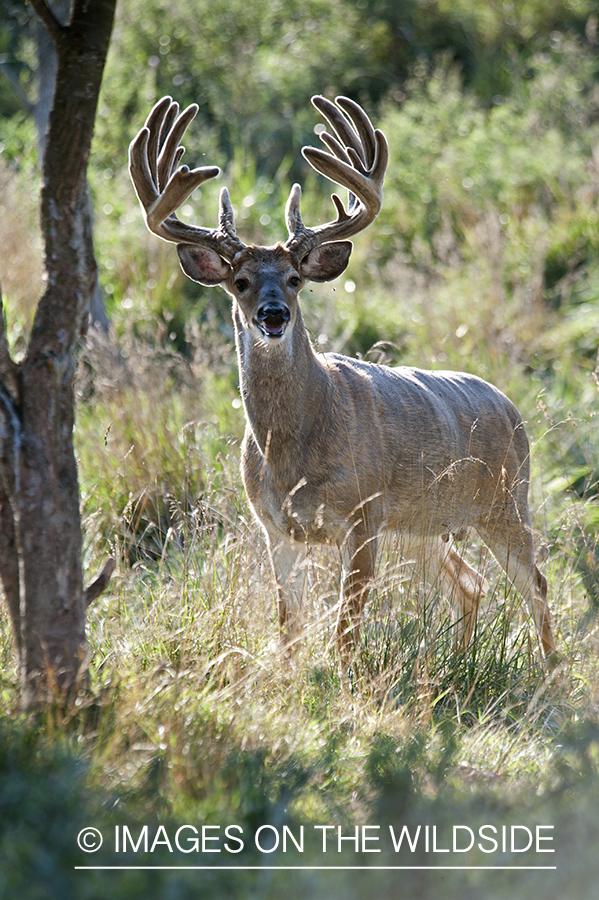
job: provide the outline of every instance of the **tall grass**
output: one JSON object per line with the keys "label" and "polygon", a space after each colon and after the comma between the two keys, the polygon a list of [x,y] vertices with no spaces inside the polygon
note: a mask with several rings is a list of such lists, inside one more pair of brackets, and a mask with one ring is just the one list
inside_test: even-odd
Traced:
{"label": "tall grass", "polygon": [[[109,551],[119,560],[111,585],[89,612],[91,690],[71,712],[17,725],[16,664],[5,610],[0,611],[0,804],[3,840],[0,897],[197,896],[198,889],[221,896],[278,897],[291,883],[284,873],[172,875],[162,873],[74,874],[73,865],[83,864],[74,844],[79,825],[238,823],[251,834],[262,825],[429,823],[539,822],[556,825],[557,873],[500,874],[402,873],[405,896],[592,897],[597,886],[598,662],[599,547],[596,349],[599,305],[593,249],[574,238],[596,184],[583,138],[564,125],[557,147],[544,120],[533,120],[555,86],[541,60],[540,80],[524,86],[512,119],[519,131],[502,160],[536,132],[549,144],[553,195],[549,198],[538,159],[529,160],[526,185],[502,180],[502,161],[486,170],[486,156],[509,119],[505,106],[486,114],[459,93],[450,71],[415,89],[402,111],[389,110],[386,126],[396,148],[382,220],[357,242],[352,268],[337,285],[309,287],[301,299],[308,327],[322,347],[426,366],[474,370],[506,391],[521,409],[531,439],[534,527],[555,621],[560,662],[551,674],[542,670],[532,620],[494,561],[473,542],[462,549],[491,584],[470,650],[464,655],[453,647],[450,611],[435,586],[422,583],[397,553],[382,555],[351,672],[343,669],[333,649],[340,570],[335,554],[313,552],[302,641],[292,661],[280,654],[273,583],[262,537],[245,501],[238,466],[243,423],[228,304],[222,293],[182,284],[172,249],[143,236],[133,197],[122,194],[97,224],[102,276],[111,304],[114,332],[106,341],[94,337],[80,353],[76,429],[85,540],[85,567],[91,575]],[[305,897],[330,897],[397,896],[398,875],[337,873],[295,875]],[[3,287],[10,314],[25,334],[27,317],[16,269]],[[66,797],[64,842],[50,813],[57,797]],[[283,858],[249,851],[239,859],[255,865]],[[445,169],[428,165],[436,143],[445,146]],[[356,863],[348,850],[325,861]],[[578,85],[564,78],[564,92],[578,96]],[[45,845],[49,869],[34,861]],[[315,849],[299,862],[323,860]]]}
{"label": "tall grass", "polygon": [[[67,772],[73,755],[85,761],[84,783],[91,799],[67,814],[72,837],[87,819],[107,829],[115,824],[239,823],[248,834],[265,824],[333,824],[450,823],[455,814],[470,825],[490,820],[553,823],[561,835],[558,858],[562,874],[542,889],[551,897],[580,877],[580,898],[592,895],[589,854],[595,827],[596,739],[584,723],[596,721],[597,638],[592,587],[596,573],[595,490],[591,474],[595,433],[586,407],[554,420],[547,394],[529,407],[533,454],[532,492],[561,661],[553,674],[543,673],[531,619],[493,561],[474,544],[464,547],[471,564],[481,567],[491,586],[469,654],[455,654],[449,610],[433,585],[422,584],[396,554],[383,555],[370,599],[352,673],[342,671],[331,644],[340,573],[334,554],[313,554],[303,639],[292,664],[279,653],[273,584],[262,537],[247,508],[237,469],[243,418],[237,400],[234,354],[229,340],[204,342],[202,329],[194,338],[195,354],[185,357],[167,346],[159,324],[146,323],[142,335],[126,327],[117,344],[88,346],[80,360],[77,442],[80,465],[86,565],[92,573],[109,550],[120,562],[110,587],[89,613],[91,693],[68,717],[9,741],[34,741],[35,760],[18,751],[13,764],[26,780],[21,803],[37,809],[50,794],[33,786],[57,743]],[[199,884],[224,896],[277,896],[287,883],[285,875],[218,874],[179,878],[87,875],[60,896],[85,896],[100,884],[125,898],[154,884],[193,897]],[[342,874],[299,875],[306,896],[363,896],[366,883]],[[15,714],[16,677],[7,621],[2,619],[2,702],[5,713]],[[483,889],[487,896],[508,896],[515,882],[484,882],[449,872],[445,896]],[[441,884],[436,873],[405,875],[406,890],[432,897]],[[7,884],[25,890],[16,860],[28,857],[13,833]],[[578,846],[570,841],[573,808],[588,831]],[[534,897],[541,883],[519,877],[516,887]],[[375,881],[382,896],[393,896],[392,882],[382,873]],[[83,861],[52,845],[64,868]],[[34,845],[44,842],[42,832],[34,827],[20,838]],[[580,481],[572,482],[572,458],[581,459]],[[324,862],[316,847],[299,864]],[[274,858],[248,855],[243,862],[258,865]],[[356,863],[348,851],[333,862]],[[319,296],[307,319],[319,316]]]}

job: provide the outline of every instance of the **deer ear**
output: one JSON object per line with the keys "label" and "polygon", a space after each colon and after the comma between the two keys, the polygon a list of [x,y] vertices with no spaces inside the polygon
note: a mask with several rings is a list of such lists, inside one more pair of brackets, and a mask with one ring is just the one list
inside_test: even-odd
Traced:
{"label": "deer ear", "polygon": [[185,274],[191,279],[206,286],[214,286],[223,282],[229,275],[231,270],[229,265],[222,259],[216,251],[201,245],[179,243],[177,249],[181,266]]}
{"label": "deer ear", "polygon": [[313,249],[301,263],[301,272],[304,278],[317,282],[324,282],[332,280],[340,275],[347,267],[353,246],[352,241],[341,241],[337,242],[325,243]]}

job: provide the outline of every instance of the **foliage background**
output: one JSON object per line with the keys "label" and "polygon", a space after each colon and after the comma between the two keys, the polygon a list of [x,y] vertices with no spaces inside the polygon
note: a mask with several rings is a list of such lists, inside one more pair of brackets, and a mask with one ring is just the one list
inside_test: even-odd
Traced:
{"label": "foliage background", "polygon": [[[77,437],[88,571],[93,574],[109,551],[119,559],[119,573],[90,616],[91,693],[68,715],[26,721],[18,712],[15,663],[7,614],[0,609],[0,897],[198,896],[276,897],[290,886],[285,873],[80,873],[73,866],[89,864],[75,845],[80,826],[240,822],[250,832],[265,823],[414,824],[542,823],[555,825],[556,872],[403,872],[404,896],[594,897],[599,883],[597,792],[598,435],[599,11],[592,0],[505,2],[469,0],[265,0],[259,6],[232,0],[122,0],[105,78],[90,173],[98,261],[112,332],[90,338],[79,357]],[[320,347],[397,363],[468,370],[488,379],[512,396],[527,422],[533,450],[532,501],[558,634],[560,664],[550,676],[540,670],[530,622],[494,565],[473,543],[464,550],[484,570],[493,587],[469,658],[451,653],[446,609],[434,587],[418,584],[408,564],[385,557],[372,596],[353,681],[342,679],[330,647],[330,609],[340,578],[334,559],[314,555],[305,643],[293,674],[277,655],[273,589],[261,539],[248,511],[238,475],[238,451],[243,425],[228,300],[222,292],[190,283],[178,272],[173,249],[146,233],[126,171],[126,147],[154,102],[165,93],[201,107],[186,139],[188,163],[219,163],[231,192],[243,239],[272,243],[283,237],[283,207],[293,179],[304,184],[304,218],[313,223],[329,216],[328,186],[306,169],[298,148],[314,141],[317,121],[309,96],[348,94],[362,103],[388,135],[392,153],[382,214],[357,241],[349,270],[338,284],[306,289],[302,304],[310,331]],[[34,124],[7,77],[0,77],[0,274],[14,354],[22,353],[40,288],[39,185]],[[36,62],[31,10],[20,0],[10,0],[0,13],[0,61],[30,98],[35,96]],[[294,873],[305,897],[361,897],[375,885],[380,896],[397,896],[397,874]],[[187,202],[182,216],[207,224],[215,221],[218,184],[208,183]],[[266,862],[249,854],[246,865]]]}

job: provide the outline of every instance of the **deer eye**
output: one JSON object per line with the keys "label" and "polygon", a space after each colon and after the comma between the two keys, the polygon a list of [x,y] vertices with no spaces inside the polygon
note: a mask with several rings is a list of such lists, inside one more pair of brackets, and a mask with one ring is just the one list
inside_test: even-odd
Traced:
{"label": "deer eye", "polygon": [[293,287],[297,287],[301,284],[301,279],[297,276],[291,276],[289,279],[289,284]]}
{"label": "deer eye", "polygon": [[248,281],[242,278],[238,278],[234,283],[234,285],[238,292],[241,293],[247,289],[248,285]]}

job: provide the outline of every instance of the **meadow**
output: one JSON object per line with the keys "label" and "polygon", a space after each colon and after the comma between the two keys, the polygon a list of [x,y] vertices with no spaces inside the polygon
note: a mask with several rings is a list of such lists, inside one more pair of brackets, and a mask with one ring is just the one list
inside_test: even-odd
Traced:
{"label": "meadow", "polygon": [[[491,584],[468,654],[452,648],[449,609],[434,586],[419,583],[409,563],[392,553],[381,558],[352,672],[343,671],[334,651],[334,610],[341,571],[335,553],[313,552],[303,641],[293,664],[280,656],[273,584],[262,535],[248,508],[239,474],[239,449],[244,426],[228,297],[184,280],[172,248],[146,233],[123,160],[94,166],[90,174],[97,216],[96,248],[112,329],[106,335],[91,332],[78,357],[76,436],[85,545],[84,567],[91,577],[110,553],[118,569],[88,617],[90,684],[72,709],[29,718],[19,713],[16,662],[7,613],[0,606],[0,898],[195,897],[276,898],[291,890],[309,898],[361,898],[374,890],[379,897],[592,898],[599,884],[599,624],[599,432],[599,212],[599,95],[594,78],[596,56],[565,36],[513,75],[511,92],[484,105],[464,87],[453,63],[441,56],[433,69],[415,68],[402,96],[382,100],[376,118],[391,143],[383,213],[356,244],[350,267],[337,283],[304,288],[301,307],[315,345],[380,362],[472,371],[511,396],[526,422],[532,450],[531,502],[541,567],[548,580],[560,661],[551,672],[543,668],[531,619],[494,560],[471,538],[460,547]],[[7,250],[1,272],[13,351],[22,352],[39,288],[36,196],[29,169],[5,165],[0,170],[0,241]],[[231,159],[219,184],[202,186],[182,213],[189,220],[212,225],[220,183],[229,185],[243,239],[270,243],[283,238],[283,207],[289,188],[289,159],[269,174],[240,153]],[[456,826],[541,832],[552,840],[526,852],[498,841],[447,853]],[[304,218],[312,224],[329,216],[328,186],[304,171]],[[211,826],[205,852],[170,849],[181,826]],[[204,871],[79,871],[78,866],[116,866],[201,866]],[[102,830],[105,846],[93,856],[78,849],[76,837],[88,825]],[[394,851],[389,829],[421,829],[418,846]],[[138,846],[116,855],[114,841],[126,825]],[[224,849],[224,828],[235,824],[245,847]],[[436,827],[436,852],[422,841]],[[325,854],[319,828],[331,825]],[[364,868],[321,872],[320,865]]]}

